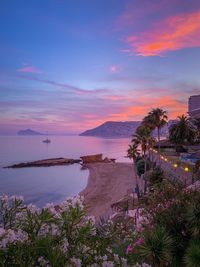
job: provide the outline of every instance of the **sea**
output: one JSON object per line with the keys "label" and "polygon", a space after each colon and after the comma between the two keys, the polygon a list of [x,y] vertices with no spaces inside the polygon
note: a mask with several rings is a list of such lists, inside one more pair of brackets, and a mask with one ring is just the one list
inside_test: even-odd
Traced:
{"label": "sea", "polygon": [[86,187],[89,174],[88,169],[82,170],[80,164],[76,164],[65,166],[39,167],[33,167],[14,169],[2,168],[10,165],[18,163],[57,157],[78,158],[81,156],[102,153],[104,157],[115,158],[117,162],[126,162],[130,160],[125,157],[128,146],[130,142],[130,138],[118,138],[113,139],[82,136],[74,136],[50,136],[51,142],[50,144],[43,143],[44,136],[0,136],[0,195],[5,194],[10,195],[22,195],[24,198],[26,203],[32,203],[40,207],[44,206],[47,203],[51,203],[58,204],[67,197],[76,195]]}

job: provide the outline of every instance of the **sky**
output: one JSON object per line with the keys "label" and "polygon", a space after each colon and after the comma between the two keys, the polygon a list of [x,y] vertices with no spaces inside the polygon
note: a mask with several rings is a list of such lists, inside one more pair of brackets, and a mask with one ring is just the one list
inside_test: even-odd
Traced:
{"label": "sky", "polygon": [[0,134],[13,134],[22,129],[30,128],[37,131],[55,133],[78,133],[97,126],[106,121],[126,121],[140,120],[153,108],[160,107],[168,111],[168,115],[171,120],[187,112],[188,96],[200,93],[200,0],[194,0],[66,0],[7,0],[0,2]]}

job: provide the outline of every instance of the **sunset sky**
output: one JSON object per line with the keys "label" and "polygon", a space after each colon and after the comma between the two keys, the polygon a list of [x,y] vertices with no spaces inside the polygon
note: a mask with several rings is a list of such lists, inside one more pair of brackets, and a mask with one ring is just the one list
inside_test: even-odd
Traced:
{"label": "sunset sky", "polygon": [[118,121],[133,120],[140,120],[151,108],[160,107],[168,110],[170,119],[187,112],[187,103],[189,95],[200,94],[200,0],[72,0],[7,0],[0,2],[0,134],[10,134],[15,133],[19,130],[29,128],[42,132],[61,133],[77,133],[96,126],[108,120]]}

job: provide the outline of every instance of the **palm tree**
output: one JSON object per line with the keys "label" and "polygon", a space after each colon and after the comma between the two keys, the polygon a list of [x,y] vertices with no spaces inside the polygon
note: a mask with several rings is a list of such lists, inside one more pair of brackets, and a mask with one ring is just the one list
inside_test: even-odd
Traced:
{"label": "palm tree", "polygon": [[170,141],[178,146],[179,145],[183,145],[192,144],[195,142],[197,135],[196,131],[194,127],[191,123],[189,118],[187,116],[183,115],[178,117],[178,121],[170,127],[169,132],[169,139]]}
{"label": "palm tree", "polygon": [[172,254],[173,242],[171,238],[165,230],[164,228],[158,226],[157,228],[150,232],[147,232],[144,237],[144,242],[139,249],[141,257],[143,257],[146,261],[152,265],[152,266],[157,267],[172,266],[170,265],[165,265],[170,263],[172,259]]}
{"label": "palm tree", "polygon": [[186,251],[185,259],[186,267],[199,267],[200,265],[200,241],[198,240],[193,240],[189,246]]}
{"label": "palm tree", "polygon": [[130,144],[132,145],[129,145],[129,147],[127,151],[127,156],[128,158],[133,160],[134,163],[135,161],[139,155],[138,145],[134,144]]}
{"label": "palm tree", "polygon": [[[133,144],[140,146],[142,154],[143,160],[142,159],[144,166],[144,173],[146,172],[147,168],[147,153],[149,150],[153,142],[152,139],[151,133],[151,129],[148,127],[144,125],[142,125],[137,128],[132,140]],[[139,162],[138,163],[139,165]],[[140,163],[141,165],[141,162]]]}
{"label": "palm tree", "polygon": [[139,156],[140,154],[138,149],[138,145],[134,143],[132,144],[130,144],[128,149],[127,152],[127,156],[128,158],[133,160],[134,167],[134,171],[136,179],[136,187],[138,187],[138,178],[136,164],[136,160]]}
{"label": "palm tree", "polygon": [[152,142],[151,131],[151,129],[146,126],[142,125],[136,129],[135,135],[134,133],[133,137],[132,142],[133,143],[138,146],[140,145],[141,146],[142,156],[145,157],[148,150],[150,146],[150,142]]}
{"label": "palm tree", "polygon": [[143,120],[143,124],[148,126],[151,130],[157,129],[157,135],[158,147],[159,155],[160,153],[160,133],[161,129],[167,122],[168,116],[166,111],[160,108],[155,108],[157,109],[152,109],[148,114]]}

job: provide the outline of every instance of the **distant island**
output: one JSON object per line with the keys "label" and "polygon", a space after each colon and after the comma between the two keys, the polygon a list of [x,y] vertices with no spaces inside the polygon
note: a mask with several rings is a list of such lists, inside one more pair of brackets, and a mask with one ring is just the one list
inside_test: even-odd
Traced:
{"label": "distant island", "polygon": [[16,134],[21,135],[44,135],[42,133],[29,129],[25,129],[27,130],[22,130],[18,131],[18,133]]}
{"label": "distant island", "polygon": [[[131,137],[135,132],[135,131],[137,128],[141,123],[141,121],[126,121],[122,122],[118,121],[108,121],[95,128],[87,130],[80,134],[80,136],[87,136],[106,137],[104,138],[113,137],[118,138],[127,137]],[[163,137],[167,137],[168,135],[168,130],[171,125],[175,122],[174,120],[170,120],[167,125],[164,126],[161,130],[161,136]]]}

